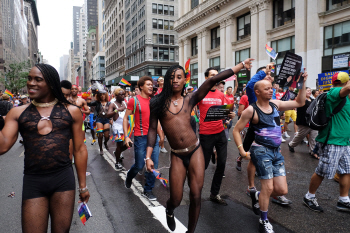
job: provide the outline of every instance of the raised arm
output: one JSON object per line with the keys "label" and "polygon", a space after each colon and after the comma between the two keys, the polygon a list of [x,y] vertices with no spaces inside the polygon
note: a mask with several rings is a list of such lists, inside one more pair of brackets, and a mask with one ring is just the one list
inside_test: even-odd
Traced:
{"label": "raised arm", "polygon": [[113,119],[116,114],[119,118],[119,114],[118,111],[114,111],[117,109],[114,103],[111,103],[109,106],[108,111],[106,117],[106,118],[110,118],[113,117]]}
{"label": "raised arm", "polygon": [[[77,171],[78,178],[79,188],[82,189],[86,188],[86,176],[87,162],[88,154],[86,146],[83,141],[81,135],[81,127],[83,123],[83,119],[80,111],[77,107],[70,105],[68,108],[73,118],[72,130],[73,136],[74,163]],[[80,194],[80,201],[83,202],[87,203],[89,199],[90,195],[88,191],[87,192],[81,193]]]}
{"label": "raised arm", "polygon": [[238,88],[238,79],[236,74],[234,75],[236,76],[235,83],[235,87],[233,92],[232,94],[234,97],[236,93]]}
{"label": "raised arm", "polygon": [[81,112],[86,114],[86,115],[90,114],[90,110],[88,106],[86,101],[83,99],[82,100],[82,105]]}
{"label": "raised arm", "polygon": [[6,115],[4,128],[0,132],[0,156],[8,151],[9,151],[16,141],[18,136],[18,121],[19,111],[21,107],[17,107],[10,110],[7,115]]}
{"label": "raised arm", "polygon": [[157,138],[157,131],[159,127],[158,126],[158,119],[157,115],[151,107],[150,111],[150,115],[149,128],[147,138],[146,160],[146,167],[148,171],[150,171],[155,168],[152,160],[151,157],[153,150],[154,146],[155,146]]}
{"label": "raised arm", "polygon": [[272,100],[270,101],[274,103],[278,106],[278,110],[281,111],[291,110],[292,109],[301,107],[305,105],[306,97],[306,82],[308,75],[306,70],[302,76],[304,77],[303,85],[302,89],[300,89],[295,101],[284,101],[276,100]]}
{"label": "raised arm", "polygon": [[201,85],[197,91],[192,94],[190,101],[190,105],[194,106],[204,98],[208,93],[213,86],[217,83],[228,78],[241,70],[241,69],[246,68],[250,70],[251,66],[252,68],[251,61],[255,59],[253,59],[249,58],[244,61],[244,65],[243,66],[243,62],[237,65],[231,69],[226,70],[220,73],[213,77],[208,79]]}

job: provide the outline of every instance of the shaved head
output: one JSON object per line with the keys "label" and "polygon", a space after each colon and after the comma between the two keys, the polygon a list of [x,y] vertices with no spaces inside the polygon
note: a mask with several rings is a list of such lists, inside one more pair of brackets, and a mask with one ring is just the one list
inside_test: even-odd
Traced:
{"label": "shaved head", "polygon": [[261,80],[255,83],[254,87],[254,91],[259,90],[261,90],[261,87],[267,84],[267,85],[270,84],[271,86],[271,82],[267,80],[263,79],[264,80]]}

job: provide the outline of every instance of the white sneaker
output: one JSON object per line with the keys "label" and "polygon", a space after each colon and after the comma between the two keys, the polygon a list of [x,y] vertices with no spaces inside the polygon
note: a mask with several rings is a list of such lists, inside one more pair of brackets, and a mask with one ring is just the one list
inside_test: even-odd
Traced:
{"label": "white sneaker", "polygon": [[282,143],[287,141],[282,137],[281,136],[281,141]]}
{"label": "white sneaker", "polygon": [[290,138],[290,137],[286,131],[284,134],[284,135],[286,138]]}
{"label": "white sneaker", "polygon": [[164,148],[166,147],[162,148],[161,147],[160,152],[165,153],[169,152]]}

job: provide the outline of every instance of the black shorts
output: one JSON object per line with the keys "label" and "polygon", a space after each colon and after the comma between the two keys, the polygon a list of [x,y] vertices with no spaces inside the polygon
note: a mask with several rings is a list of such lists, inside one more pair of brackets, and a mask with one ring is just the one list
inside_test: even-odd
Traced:
{"label": "black shorts", "polygon": [[23,183],[22,200],[37,198],[42,197],[50,197],[53,193],[58,192],[62,192],[71,190],[75,190],[75,178],[72,165],[68,167],[55,173],[35,175],[29,174],[25,174],[23,178]]}

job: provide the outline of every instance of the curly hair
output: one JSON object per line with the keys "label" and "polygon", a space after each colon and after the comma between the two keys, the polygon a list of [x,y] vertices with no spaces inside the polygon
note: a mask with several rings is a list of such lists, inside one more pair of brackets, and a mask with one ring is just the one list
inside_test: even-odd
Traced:
{"label": "curly hair", "polygon": [[96,96],[96,101],[101,102],[100,95],[104,95],[105,97],[105,101],[108,102],[109,98],[109,96],[107,92],[105,93],[98,93]]}

